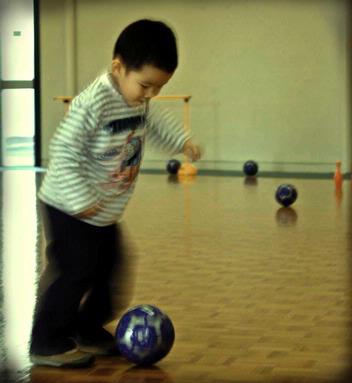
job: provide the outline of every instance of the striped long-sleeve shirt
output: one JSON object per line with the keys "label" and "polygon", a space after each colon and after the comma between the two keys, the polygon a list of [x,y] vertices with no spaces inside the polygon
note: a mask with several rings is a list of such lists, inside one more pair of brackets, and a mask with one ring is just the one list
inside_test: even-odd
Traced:
{"label": "striped long-sleeve shirt", "polygon": [[76,215],[97,204],[102,208],[94,217],[80,219],[95,226],[106,226],[120,220],[134,189],[142,158],[145,138],[158,144],[171,153],[180,153],[188,136],[185,132],[181,123],[167,109],[163,109],[155,102],[135,107],[128,106],[112,82],[109,73],[100,76],[82,92],[73,99],[69,110],[55,133],[50,145],[49,166],[38,194],[40,200],[70,215]]}

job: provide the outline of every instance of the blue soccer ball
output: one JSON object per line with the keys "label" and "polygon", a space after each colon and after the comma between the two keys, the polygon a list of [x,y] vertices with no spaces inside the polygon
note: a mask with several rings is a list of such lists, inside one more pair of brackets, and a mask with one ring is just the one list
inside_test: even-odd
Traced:
{"label": "blue soccer ball", "polygon": [[258,166],[257,162],[256,162],[252,160],[249,160],[245,162],[243,166],[243,172],[248,176],[254,176],[257,174],[258,170]]}
{"label": "blue soccer ball", "polygon": [[170,175],[171,174],[177,174],[181,166],[181,162],[179,160],[175,159],[172,159],[168,161],[166,168]]}
{"label": "blue soccer ball", "polygon": [[175,333],[173,325],[169,317],[155,306],[149,305],[138,305],[128,310],[121,318],[117,326],[115,337],[118,348],[123,356],[129,361],[138,365],[152,365],[159,361],[167,355],[172,348],[175,338]]}
{"label": "blue soccer ball", "polygon": [[285,207],[287,207],[294,203],[296,201],[298,194],[297,190],[293,185],[289,184],[281,184],[277,189],[275,195],[275,197],[278,203],[279,203]]}

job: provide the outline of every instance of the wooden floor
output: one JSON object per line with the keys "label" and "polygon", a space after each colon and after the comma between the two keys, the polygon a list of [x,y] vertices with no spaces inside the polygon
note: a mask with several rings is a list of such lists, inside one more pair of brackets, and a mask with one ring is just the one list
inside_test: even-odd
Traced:
{"label": "wooden floor", "polygon": [[[69,383],[126,383],[174,383],[307,382],[311,383],[345,381],[351,364],[351,241],[352,197],[350,181],[345,181],[342,194],[335,193],[332,180],[259,178],[253,183],[239,177],[200,176],[193,180],[180,182],[165,175],[141,175],[135,194],[126,211],[125,222],[131,249],[125,297],[130,305],[149,303],[156,305],[166,312],[173,321],[176,332],[175,344],[169,355],[154,368],[145,369],[137,368],[119,357],[99,358],[92,368],[73,370],[31,367],[28,358],[28,339],[35,296],[35,286],[42,263],[44,242],[35,204],[35,191],[40,177],[29,171],[13,171],[2,174],[1,234],[2,254],[0,266],[0,336],[1,382]],[[294,183],[300,196],[292,208],[280,208],[274,198],[276,187],[283,182]],[[108,328],[113,332],[117,321],[108,324]]]}

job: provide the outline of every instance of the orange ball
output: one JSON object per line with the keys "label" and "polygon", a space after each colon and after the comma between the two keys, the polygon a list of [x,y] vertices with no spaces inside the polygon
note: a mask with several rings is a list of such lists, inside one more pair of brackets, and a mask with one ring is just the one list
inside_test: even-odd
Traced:
{"label": "orange ball", "polygon": [[197,170],[195,166],[189,163],[183,163],[178,171],[178,175],[183,176],[193,176],[197,174]]}

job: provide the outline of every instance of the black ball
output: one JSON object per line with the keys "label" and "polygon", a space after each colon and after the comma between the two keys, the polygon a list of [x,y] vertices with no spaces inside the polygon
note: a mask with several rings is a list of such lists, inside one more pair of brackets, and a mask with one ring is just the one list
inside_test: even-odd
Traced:
{"label": "black ball", "polygon": [[176,159],[172,159],[168,161],[166,169],[171,174],[177,174],[177,173],[181,166],[181,162]]}
{"label": "black ball", "polygon": [[281,184],[277,189],[275,195],[277,202],[286,207],[287,207],[293,204],[296,200],[298,195],[297,190],[293,185],[287,184]]}
{"label": "black ball", "polygon": [[253,176],[257,174],[258,170],[258,165],[255,161],[251,160],[249,160],[245,162],[243,168],[243,172],[248,176]]}

